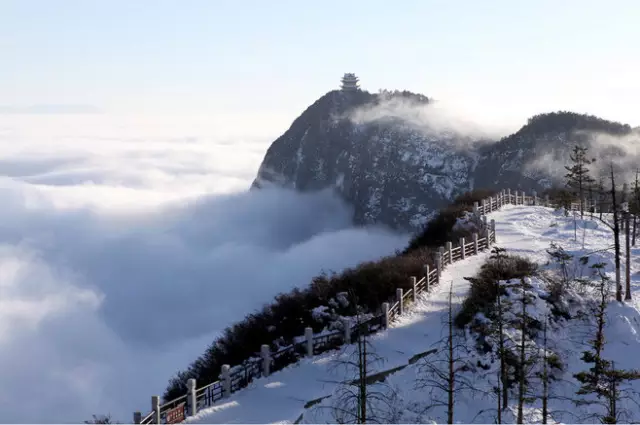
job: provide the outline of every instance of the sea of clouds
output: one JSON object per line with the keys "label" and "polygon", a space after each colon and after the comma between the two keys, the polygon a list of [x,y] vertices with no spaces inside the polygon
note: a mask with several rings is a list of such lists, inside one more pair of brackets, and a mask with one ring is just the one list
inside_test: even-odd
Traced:
{"label": "sea of clouds", "polygon": [[270,301],[279,292],[305,285],[322,270],[339,270],[404,248],[409,236],[393,234],[381,229],[353,229],[350,224],[351,211],[329,193],[298,194],[282,190],[247,191],[273,135],[222,133],[205,118],[180,120],[169,117],[129,117],[99,114],[66,114],[62,115],[0,114],[0,422],[26,423],[81,422],[96,414],[112,413],[113,419],[129,423],[134,410],[149,411],[151,395],[162,393],[170,376],[193,361],[223,328]]}

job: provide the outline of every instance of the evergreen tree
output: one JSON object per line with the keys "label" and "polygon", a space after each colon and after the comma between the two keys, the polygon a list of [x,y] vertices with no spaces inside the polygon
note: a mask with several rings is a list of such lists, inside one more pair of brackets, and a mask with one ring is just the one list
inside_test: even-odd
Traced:
{"label": "evergreen tree", "polygon": [[598,289],[600,300],[594,309],[593,314],[596,320],[596,331],[593,339],[589,341],[591,349],[583,352],[581,359],[586,363],[594,364],[588,371],[584,371],[577,374],[575,376],[581,384],[578,394],[582,395],[595,392],[600,388],[600,379],[606,364],[602,357],[605,341],[604,336],[604,332],[606,309],[610,295],[608,290],[609,280],[608,276],[603,271],[604,267],[604,263],[598,263],[591,266],[593,270],[597,273],[600,279]]}
{"label": "evergreen tree", "polygon": [[600,298],[594,312],[596,320],[596,331],[594,339],[590,341],[591,349],[583,352],[582,361],[593,364],[589,370],[577,373],[573,376],[582,384],[576,394],[585,396],[591,394],[596,396],[596,400],[578,400],[576,404],[599,404],[603,406],[606,413],[600,420],[604,423],[616,424],[619,420],[622,410],[618,404],[623,397],[622,385],[631,381],[640,379],[640,371],[616,369],[614,362],[604,359],[602,355],[605,343],[604,329],[606,316],[606,309],[610,296],[608,288],[610,279],[604,274],[604,263],[599,263],[592,266],[600,278],[598,289]]}
{"label": "evergreen tree", "polygon": [[567,179],[567,186],[578,192],[577,193],[580,198],[580,206],[581,218],[584,218],[584,194],[587,189],[595,183],[595,181],[590,175],[587,166],[596,161],[594,157],[591,159],[587,158],[587,148],[576,145],[570,155],[570,158],[573,164],[572,166],[564,166],[568,172],[565,176]]}

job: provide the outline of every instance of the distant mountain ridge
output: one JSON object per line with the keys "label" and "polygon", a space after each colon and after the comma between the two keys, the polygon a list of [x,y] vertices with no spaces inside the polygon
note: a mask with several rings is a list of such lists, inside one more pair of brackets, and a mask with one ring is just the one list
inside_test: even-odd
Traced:
{"label": "distant mountain ridge", "polygon": [[[533,116],[519,131],[499,140],[465,136],[452,131],[433,130],[413,125],[412,120],[380,106],[390,102],[406,102],[413,107],[428,106],[432,101],[426,96],[405,91],[383,91],[375,95],[364,90],[351,91],[334,90],[324,95],[304,111],[292,124],[288,130],[270,145],[251,189],[274,185],[306,192],[331,187],[354,208],[354,224],[382,224],[404,231],[415,231],[439,208],[450,203],[456,196],[475,188],[494,187],[498,189],[509,187],[528,191],[548,188],[561,167],[559,163],[568,161],[569,152],[575,143],[591,143],[589,134],[597,133],[617,137],[630,135],[634,131],[630,126],[592,116],[563,111]],[[535,164],[534,158],[545,158],[549,160]]]}

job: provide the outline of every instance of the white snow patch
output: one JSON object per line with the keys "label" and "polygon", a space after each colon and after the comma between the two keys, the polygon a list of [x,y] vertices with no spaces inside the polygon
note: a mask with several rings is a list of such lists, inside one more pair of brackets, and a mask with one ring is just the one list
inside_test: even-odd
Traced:
{"label": "white snow patch", "polygon": [[[248,388],[232,395],[225,405],[232,403],[234,408],[214,407],[198,414],[190,423],[292,423],[302,415],[302,423],[336,423],[330,408],[335,401],[330,396],[308,410],[304,407],[307,402],[336,394],[337,380],[346,378],[335,374],[331,365],[333,361],[349,354],[354,347],[348,347],[345,352],[335,351],[304,360],[267,378],[257,380]],[[564,217],[559,213],[543,207],[506,206],[489,216],[496,221],[497,245],[506,248],[509,253],[522,255],[544,265],[548,259],[547,250],[552,242],[560,244],[576,258],[589,254],[589,263],[606,262],[608,275],[613,275],[613,253],[601,250],[611,245],[611,231],[593,220],[576,221],[584,236],[574,239],[574,217]],[[376,353],[385,359],[384,364],[376,365],[374,370],[386,370],[407,364],[409,359],[432,348],[444,335],[443,325],[447,312],[448,291],[452,286],[454,310],[459,308],[469,289],[469,282],[462,278],[474,275],[490,254],[485,252],[449,266],[443,273],[441,283],[428,294],[421,296],[411,309],[388,329],[373,336],[371,341]],[[548,352],[559,354],[565,369],[552,371],[558,380],[553,382],[549,422],[587,423],[595,420],[587,414],[601,412],[595,408],[578,410],[568,397],[573,397],[578,386],[573,374],[588,368],[580,359],[592,323],[592,316],[577,315],[589,304],[590,295],[576,290],[571,293],[574,302],[568,307],[573,318],[550,323]],[[640,265],[636,259],[640,249],[633,248],[632,285],[635,300],[624,304],[613,302],[609,304],[604,355],[622,368],[638,368],[640,351],[640,316],[638,294]],[[396,393],[384,419],[398,423],[443,423],[446,419],[444,407],[426,409],[429,399],[423,390],[416,389],[416,377],[423,373],[418,362],[390,375],[385,382]],[[490,354],[480,354],[476,351],[471,360],[488,366],[487,371],[478,366],[464,374],[476,387],[484,391],[483,395],[464,392],[457,396],[455,418],[456,423],[493,423],[495,402],[490,394],[495,381],[497,362],[492,363]],[[525,293],[531,301],[527,308],[527,315],[540,321],[549,313],[548,292],[543,281],[537,278],[528,278]],[[528,404],[525,410],[525,422],[541,421],[541,406],[539,400]],[[632,402],[625,402],[620,405],[629,411],[631,419],[640,419],[640,408]],[[526,342],[528,349],[541,352],[541,338],[539,334]],[[517,286],[507,290],[507,298],[516,302],[524,293]],[[518,329],[510,328],[505,330],[514,344],[522,338]],[[503,417],[504,422],[516,420],[514,406],[509,406]],[[475,336],[467,333],[467,346],[472,349],[476,343]],[[476,322],[488,324],[491,320],[482,314],[476,314]],[[636,382],[631,386],[640,393],[640,383]],[[434,361],[442,357],[437,353],[428,358]],[[462,219],[459,225],[468,225],[469,221]]]}

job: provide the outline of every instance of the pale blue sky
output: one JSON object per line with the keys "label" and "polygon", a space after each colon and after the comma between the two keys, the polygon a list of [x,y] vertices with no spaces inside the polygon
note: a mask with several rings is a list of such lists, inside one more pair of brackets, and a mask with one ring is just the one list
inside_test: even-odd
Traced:
{"label": "pale blue sky", "polygon": [[43,103],[80,103],[96,105],[112,111],[143,113],[246,114],[283,117],[288,122],[324,93],[338,86],[342,72],[357,72],[364,88],[375,91],[381,88],[409,89],[457,104],[462,111],[489,119],[518,118],[546,110],[571,109],[640,125],[640,1],[536,0],[435,1],[427,0],[308,1],[260,0],[0,0],[0,105],[25,105]]}

